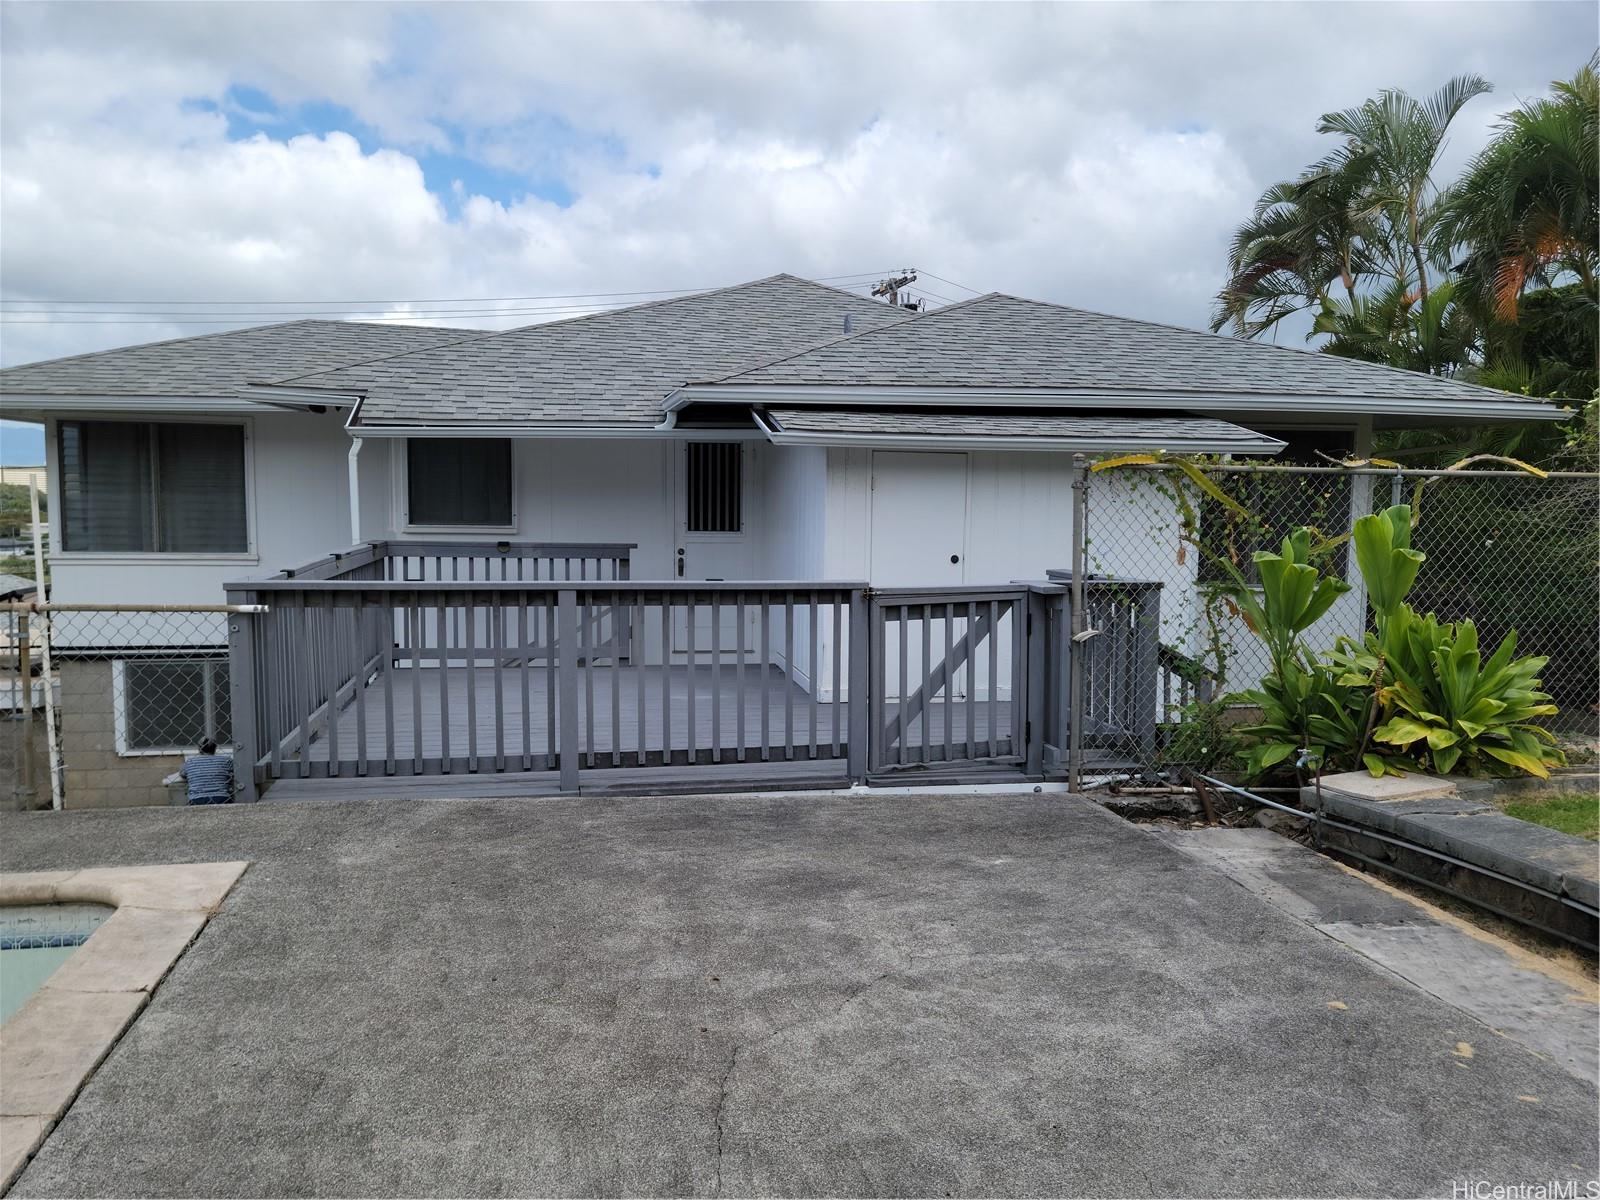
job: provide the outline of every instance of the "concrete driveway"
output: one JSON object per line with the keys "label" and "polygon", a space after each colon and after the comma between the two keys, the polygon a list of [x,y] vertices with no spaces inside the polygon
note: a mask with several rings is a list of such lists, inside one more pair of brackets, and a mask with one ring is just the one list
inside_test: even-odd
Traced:
{"label": "concrete driveway", "polygon": [[1596,1090],[1268,906],[1225,878],[1087,803],[1059,797],[756,799],[389,801],[4,816],[5,869],[246,858],[254,864],[18,1181],[13,1195],[534,1195],[654,1194],[1449,1195],[1453,1181],[1587,1180],[1596,1176]]}

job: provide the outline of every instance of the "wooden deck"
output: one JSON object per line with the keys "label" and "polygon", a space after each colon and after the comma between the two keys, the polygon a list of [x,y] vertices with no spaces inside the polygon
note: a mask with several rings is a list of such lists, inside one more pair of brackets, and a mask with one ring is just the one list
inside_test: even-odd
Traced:
{"label": "wooden deck", "polygon": [[[813,761],[843,757],[846,747],[849,704],[818,701],[775,666],[738,668],[625,665],[582,673],[578,694],[580,764],[586,768],[623,767],[663,763]],[[450,770],[471,772],[540,771],[553,765],[559,745],[551,717],[557,682],[547,667],[503,672],[498,698],[493,671],[455,666],[445,668],[400,667],[377,675],[344,701],[333,718],[319,724],[307,748],[291,747],[281,756],[284,777],[299,775],[302,761],[318,775],[337,762],[339,775],[385,775],[391,759],[405,772],[419,759],[429,763],[428,775]],[[905,761],[975,758],[1010,752],[1012,703],[974,702],[959,696],[947,703],[941,698],[910,723]],[[899,706],[890,701],[882,707],[884,721],[892,721]],[[899,762],[897,747],[890,747],[889,762]]]}

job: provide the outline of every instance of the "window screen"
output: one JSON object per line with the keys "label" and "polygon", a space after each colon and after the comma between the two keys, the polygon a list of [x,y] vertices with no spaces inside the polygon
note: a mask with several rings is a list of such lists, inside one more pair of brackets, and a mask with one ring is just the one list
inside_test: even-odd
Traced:
{"label": "window screen", "polygon": [[71,551],[205,553],[242,553],[248,550],[243,427],[236,425],[95,421],[65,421],[58,426],[64,549]]}
{"label": "window screen", "polygon": [[694,532],[735,533],[742,531],[742,445],[737,442],[692,443],[687,444],[687,531]]}
{"label": "window screen", "polygon": [[180,750],[197,745],[203,737],[225,745],[232,741],[228,663],[225,659],[186,659],[182,660],[130,659],[122,663],[122,695],[124,746],[127,750]]}
{"label": "window screen", "polygon": [[512,445],[508,439],[442,439],[408,439],[408,520],[411,525],[472,525],[506,527],[512,525]]}

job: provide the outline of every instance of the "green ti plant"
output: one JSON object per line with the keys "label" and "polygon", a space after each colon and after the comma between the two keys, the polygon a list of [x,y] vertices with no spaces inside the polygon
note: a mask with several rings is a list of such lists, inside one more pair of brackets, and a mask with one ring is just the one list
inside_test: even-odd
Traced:
{"label": "green ti plant", "polygon": [[1410,546],[1411,508],[1403,505],[1357,520],[1352,535],[1377,627],[1358,640],[1342,636],[1326,659],[1338,684],[1361,695],[1361,738],[1356,755],[1373,775],[1402,774],[1408,765],[1447,774],[1507,776],[1521,772],[1541,777],[1565,761],[1551,734],[1535,721],[1558,711],[1536,677],[1548,659],[1534,656],[1515,658],[1516,632],[1511,630],[1485,662],[1480,654],[1477,628],[1471,620],[1449,622],[1417,613],[1405,601],[1425,558]]}
{"label": "green ti plant", "polygon": [[1259,709],[1262,718],[1237,730],[1249,743],[1240,753],[1251,777],[1262,775],[1292,758],[1296,768],[1337,769],[1352,759],[1361,732],[1355,714],[1359,706],[1353,685],[1340,682],[1330,664],[1305,647],[1302,636],[1351,586],[1343,580],[1321,574],[1309,563],[1311,531],[1302,527],[1283,540],[1280,553],[1257,551],[1253,556],[1261,583],[1258,595],[1235,569],[1229,595],[1251,633],[1265,644],[1272,667],[1257,688],[1236,694],[1236,700]]}

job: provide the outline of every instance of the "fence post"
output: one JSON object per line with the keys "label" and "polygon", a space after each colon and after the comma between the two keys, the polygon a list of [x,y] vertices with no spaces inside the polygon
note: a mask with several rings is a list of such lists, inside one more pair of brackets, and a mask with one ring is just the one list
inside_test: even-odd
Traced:
{"label": "fence post", "polygon": [[[1045,722],[1047,618],[1043,596],[1031,587],[1026,594],[1025,646],[1026,696],[1024,723],[1025,745],[1025,772],[1031,776],[1043,775],[1043,747],[1046,735]],[[953,678],[947,680],[947,686],[953,686]]]}
{"label": "fence post", "polygon": [[853,783],[864,784],[867,776],[870,732],[870,692],[872,675],[870,670],[871,634],[870,606],[866,589],[853,589],[850,594],[849,613],[848,714],[847,771]]}
{"label": "fence post", "polygon": [[[234,769],[236,782],[240,787],[239,797],[242,802],[254,802],[259,799],[256,772],[260,754],[257,735],[257,700],[255,662],[256,640],[255,634],[256,614],[234,612],[228,614],[229,651],[230,721],[234,751]],[[228,590],[227,603],[244,605],[258,603],[255,593]]]}
{"label": "fence post", "polygon": [[1085,455],[1075,454],[1073,460],[1074,480],[1072,486],[1072,564],[1069,648],[1068,654],[1070,707],[1068,721],[1068,775],[1070,792],[1081,792],[1083,758],[1082,749],[1086,645],[1081,636],[1087,628],[1085,593],[1088,476]]}
{"label": "fence post", "polygon": [[578,623],[576,589],[564,588],[558,591],[557,632],[553,651],[556,661],[558,689],[557,695],[559,746],[559,771],[560,787],[563,792],[577,792],[579,785],[578,665]]}
{"label": "fence post", "polygon": [[1129,684],[1133,709],[1132,727],[1136,734],[1144,766],[1152,766],[1156,744],[1159,698],[1159,656],[1161,583],[1136,588],[1133,600],[1133,659]]}

